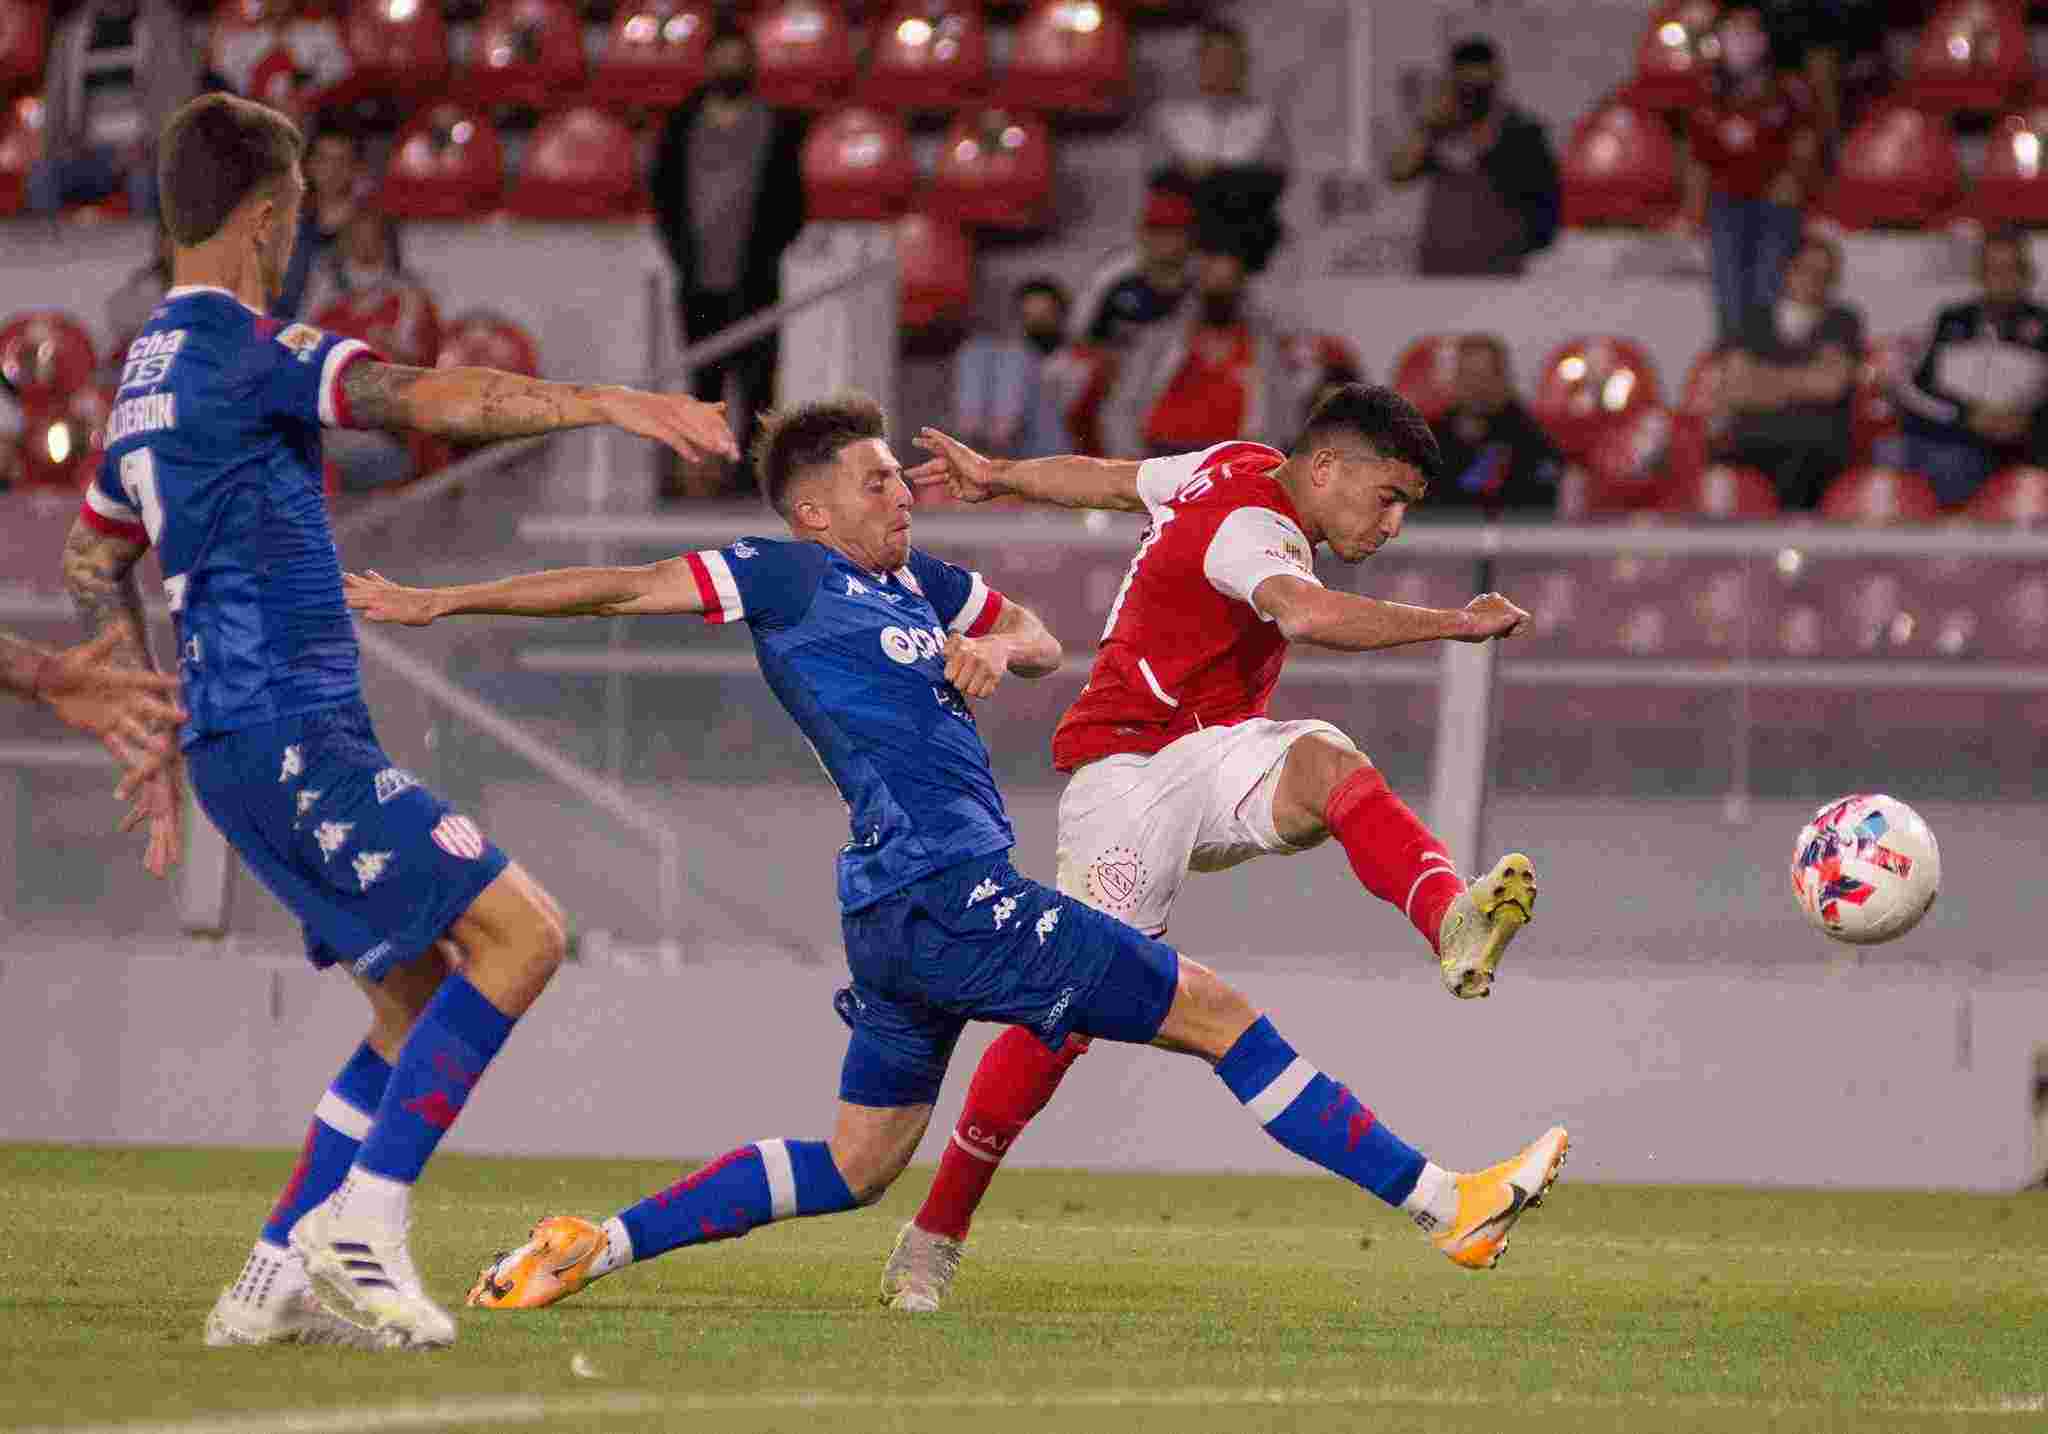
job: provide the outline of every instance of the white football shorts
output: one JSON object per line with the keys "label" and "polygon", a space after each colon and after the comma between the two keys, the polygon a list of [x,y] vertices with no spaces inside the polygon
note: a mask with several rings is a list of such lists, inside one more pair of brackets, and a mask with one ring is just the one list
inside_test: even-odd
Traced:
{"label": "white football shorts", "polygon": [[1151,935],[1163,934],[1182,880],[1188,871],[1218,872],[1262,854],[1294,855],[1321,842],[1298,846],[1282,840],[1274,826],[1274,800],[1287,751],[1301,737],[1317,733],[1355,751],[1355,744],[1331,723],[1315,720],[1279,722],[1261,718],[1192,732],[1153,754],[1116,754],[1095,760],[1073,775],[1062,796],[1058,814],[1057,884],[1062,893],[1085,902]]}

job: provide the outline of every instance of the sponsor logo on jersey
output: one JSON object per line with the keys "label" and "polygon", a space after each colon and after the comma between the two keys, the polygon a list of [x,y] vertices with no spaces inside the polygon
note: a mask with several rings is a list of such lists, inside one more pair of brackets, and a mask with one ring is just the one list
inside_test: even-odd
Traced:
{"label": "sponsor logo on jersey", "polygon": [[315,829],[314,836],[325,860],[330,860],[346,843],[353,829],[353,824],[334,821],[324,821]]}
{"label": "sponsor logo on jersey", "polygon": [[278,780],[281,784],[303,774],[304,767],[302,747],[297,744],[291,744],[285,748],[282,755],[281,772]]}
{"label": "sponsor logo on jersey", "polygon": [[405,770],[394,767],[387,767],[376,774],[374,781],[376,800],[381,807],[405,792],[419,786],[418,779]]}
{"label": "sponsor logo on jersey", "polygon": [[1044,946],[1056,928],[1060,917],[1060,908],[1052,905],[1041,915],[1035,926],[1035,930],[1040,946]]}
{"label": "sponsor logo on jersey", "polygon": [[303,323],[294,323],[281,330],[276,336],[276,341],[293,352],[301,362],[310,362],[312,355],[324,338],[321,331]]}
{"label": "sponsor logo on jersey", "polygon": [[395,854],[391,851],[358,853],[353,862],[353,871],[362,891],[366,892],[387,873]]}
{"label": "sponsor logo on jersey", "polygon": [[480,859],[485,849],[485,841],[477,825],[466,816],[450,815],[442,819],[432,831],[431,836],[436,845],[457,858],[468,860]]}
{"label": "sponsor logo on jersey", "polygon": [[892,625],[881,630],[880,639],[883,650],[892,661],[906,665],[938,656],[945,648],[947,639],[944,629],[917,627],[907,629]]}
{"label": "sponsor logo on jersey", "polygon": [[153,386],[165,381],[173,360],[185,342],[187,330],[179,329],[142,335],[132,343],[126,353],[118,390]]}
{"label": "sponsor logo on jersey", "polygon": [[743,539],[731,545],[730,550],[733,556],[742,560],[751,558],[757,555],[758,550]]}

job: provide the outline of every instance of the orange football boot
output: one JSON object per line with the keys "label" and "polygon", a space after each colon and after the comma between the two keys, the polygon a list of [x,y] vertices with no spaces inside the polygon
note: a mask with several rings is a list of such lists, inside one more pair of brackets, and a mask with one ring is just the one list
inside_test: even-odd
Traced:
{"label": "orange football boot", "polygon": [[535,1225],[527,1242],[514,1250],[501,1253],[482,1270],[466,1298],[467,1306],[494,1309],[538,1309],[556,1303],[580,1291],[591,1279],[591,1266],[607,1245],[607,1235],[599,1225],[575,1216],[550,1216]]}
{"label": "orange football boot", "polygon": [[1540,1205],[1565,1161],[1569,1140],[1564,1127],[1554,1127],[1510,1159],[1478,1172],[1455,1176],[1458,1193],[1458,1214],[1452,1225],[1429,1236],[1434,1244],[1452,1261],[1467,1268],[1484,1269],[1495,1267],[1504,1253],[1513,1226],[1524,1213]]}

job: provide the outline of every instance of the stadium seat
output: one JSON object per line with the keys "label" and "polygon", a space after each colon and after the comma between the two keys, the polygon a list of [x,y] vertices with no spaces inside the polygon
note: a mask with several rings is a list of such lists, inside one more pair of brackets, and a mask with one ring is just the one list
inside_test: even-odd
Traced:
{"label": "stadium seat", "polygon": [[855,71],[852,28],[840,6],[818,0],[780,0],[759,10],[751,24],[757,58],[757,87],[762,98],[772,105],[813,110],[831,108],[848,89]]}
{"label": "stadium seat", "polygon": [[1909,104],[1941,116],[1961,111],[1996,111],[2016,97],[2032,76],[2025,2],[2021,0],[1947,0],[1937,7],[1921,29],[1903,99]]}
{"label": "stadium seat", "polygon": [[1670,467],[1673,480],[1681,483],[1696,480],[1707,467],[1720,414],[1720,375],[1724,352],[1710,348],[1699,355],[1688,371],[1673,418]]}
{"label": "stadium seat", "polygon": [[1125,20],[1118,6],[1103,0],[1035,0],[1015,28],[1012,56],[997,89],[998,103],[1011,108],[1091,116],[1108,116],[1121,113],[1129,101],[1131,85],[1129,39]]}
{"label": "stadium seat", "polygon": [[532,377],[540,375],[538,347],[532,335],[518,323],[495,311],[476,309],[457,315],[442,326],[436,367],[483,366]]}
{"label": "stadium seat", "polygon": [[40,84],[44,74],[50,12],[49,0],[0,0],[0,96],[11,94],[18,88]]}
{"label": "stadium seat", "polygon": [[1032,232],[1048,228],[1053,220],[1054,173],[1051,136],[1045,123],[1035,116],[996,109],[985,109],[961,114],[944,134],[927,202],[929,211],[969,226],[1014,232]]}
{"label": "stadium seat", "polygon": [[48,309],[19,313],[0,326],[0,377],[25,408],[53,409],[90,382],[97,360],[91,337],[82,323],[60,310]]}
{"label": "stadium seat", "polygon": [[361,340],[395,362],[422,367],[436,362],[441,345],[439,312],[430,292],[420,285],[394,284],[343,294],[322,307],[311,319],[316,328]]}
{"label": "stadium seat", "polygon": [[2007,115],[1994,127],[1987,142],[1983,167],[1973,183],[1963,209],[1966,216],[1990,228],[2001,225],[2048,226],[2048,175],[2043,168],[2043,140],[2048,134],[2048,105],[2035,105],[2022,112]]}
{"label": "stadium seat", "polygon": [[868,221],[894,218],[906,209],[916,178],[909,138],[902,121],[893,114],[857,106],[844,109],[818,121],[804,140],[801,161],[807,219],[818,221]]}
{"label": "stadium seat", "polygon": [[1453,387],[1460,334],[1432,334],[1419,337],[1410,342],[1397,359],[1390,380],[1390,385],[1419,410],[1425,419],[1434,424],[1441,420],[1454,401]]}
{"label": "stadium seat", "polygon": [[1670,453],[1673,427],[1670,412],[1659,403],[1636,404],[1604,426],[1583,460],[1587,472],[1586,511],[1592,515],[1656,510],[1665,507],[1666,468]]}
{"label": "stadium seat", "polygon": [[906,332],[923,335],[954,330],[965,324],[973,302],[973,247],[965,231],[952,221],[913,211],[898,222],[900,321]]}
{"label": "stadium seat", "polygon": [[594,100],[611,107],[666,109],[682,104],[702,81],[709,36],[713,28],[712,6],[699,0],[631,0],[615,10],[604,55],[595,70]]}
{"label": "stadium seat", "polygon": [[2002,470],[1970,497],[1963,509],[1965,516],[1981,522],[2032,527],[2048,523],[2048,469],[2027,465],[2019,465]]}
{"label": "stadium seat", "polygon": [[526,145],[521,173],[507,195],[506,208],[513,215],[530,219],[559,220],[622,218],[635,212],[640,183],[634,136],[618,119],[586,105],[544,118],[535,128]]}
{"label": "stadium seat", "polygon": [[1713,463],[1688,474],[1673,473],[1664,490],[1664,510],[1676,515],[1725,519],[1765,519],[1777,516],[1781,506],[1774,486],[1764,472],[1746,465]]}
{"label": "stadium seat", "polygon": [[1645,351],[1631,341],[1611,336],[1588,336],[1570,340],[1553,351],[1545,361],[1530,410],[1568,458],[1584,461],[1609,426],[1640,408],[1657,405],[1661,395],[1655,368]]}
{"label": "stadium seat", "polygon": [[1675,219],[1681,204],[1680,168],[1676,143],[1663,120],[1648,109],[1627,101],[1609,100],[1576,124],[1562,163],[1563,223],[1573,227],[1615,226],[1660,228]]}
{"label": "stadium seat", "polygon": [[1824,492],[1819,510],[1823,517],[1835,521],[1866,524],[1931,522],[1938,515],[1939,505],[1932,486],[1922,475],[1870,464],[1851,470],[1835,480]]}
{"label": "stadium seat", "polygon": [[42,156],[43,105],[36,96],[24,96],[0,113],[0,218],[21,213],[27,207],[28,175]]}
{"label": "stadium seat", "polygon": [[495,127],[480,111],[452,104],[441,104],[420,115],[401,130],[387,165],[379,194],[379,204],[394,217],[420,219],[467,218],[496,210],[504,181],[502,145]]}
{"label": "stadium seat", "polygon": [[1901,417],[1892,396],[1896,387],[1910,377],[1910,367],[1914,363],[1920,340],[1909,334],[1896,334],[1870,341],[1858,369],[1852,403],[1852,454],[1858,463],[1870,462],[1876,443],[1901,431]]}
{"label": "stadium seat", "polygon": [[456,97],[478,105],[534,108],[561,107],[578,102],[586,79],[580,12],[564,0],[490,0],[478,27],[469,61],[457,78]]}
{"label": "stadium seat", "polygon": [[1703,46],[1720,11],[1714,0],[1671,0],[1653,9],[1637,48],[1635,74],[1622,93],[1627,103],[1658,111],[1684,110],[1705,103],[1710,97],[1711,58]]}
{"label": "stadium seat", "polygon": [[1885,106],[1858,125],[1843,142],[1835,178],[1820,206],[1824,215],[1847,229],[1927,227],[1944,221],[1955,210],[1962,192],[1962,167],[1948,125],[1923,111],[1902,105]]}
{"label": "stadium seat", "polygon": [[980,0],[914,0],[889,6],[878,26],[867,69],[859,81],[856,98],[865,105],[905,112],[965,109],[981,102],[989,87],[988,36]]}
{"label": "stadium seat", "polygon": [[450,69],[448,38],[441,7],[430,0],[372,0],[348,7],[343,34],[354,62],[354,72],[344,88],[349,97],[386,96],[423,100],[441,98],[447,93]]}
{"label": "stadium seat", "polygon": [[113,397],[112,390],[87,383],[53,401],[24,402],[20,451],[22,487],[77,490],[93,475],[104,448],[104,432]]}

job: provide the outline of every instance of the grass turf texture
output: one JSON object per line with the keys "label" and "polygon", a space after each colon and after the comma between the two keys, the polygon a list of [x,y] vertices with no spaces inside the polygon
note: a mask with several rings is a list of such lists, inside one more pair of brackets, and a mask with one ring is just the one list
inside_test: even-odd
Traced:
{"label": "grass turf texture", "polygon": [[[628,1270],[557,1309],[524,1315],[462,1311],[460,1344],[434,1356],[200,1346],[204,1312],[234,1274],[291,1158],[279,1152],[0,1147],[0,1200],[12,1235],[0,1262],[0,1427],[187,1421],[246,1431],[289,1427],[276,1410],[399,1428],[389,1411],[414,1408],[412,1428],[640,1431],[871,1430],[1173,1430],[1502,1430],[2018,1429],[2048,1426],[2048,1198],[1583,1186],[1564,1179],[1491,1274],[1455,1270],[1400,1219],[1330,1177],[1186,1177],[1007,1171],[994,1188],[948,1311],[934,1318],[893,1315],[874,1301],[880,1265],[929,1174],[914,1169],[878,1209],[786,1225]],[[487,1256],[557,1209],[599,1216],[676,1176],[674,1164],[442,1158],[418,1198],[414,1247],[432,1291],[453,1305]]]}

